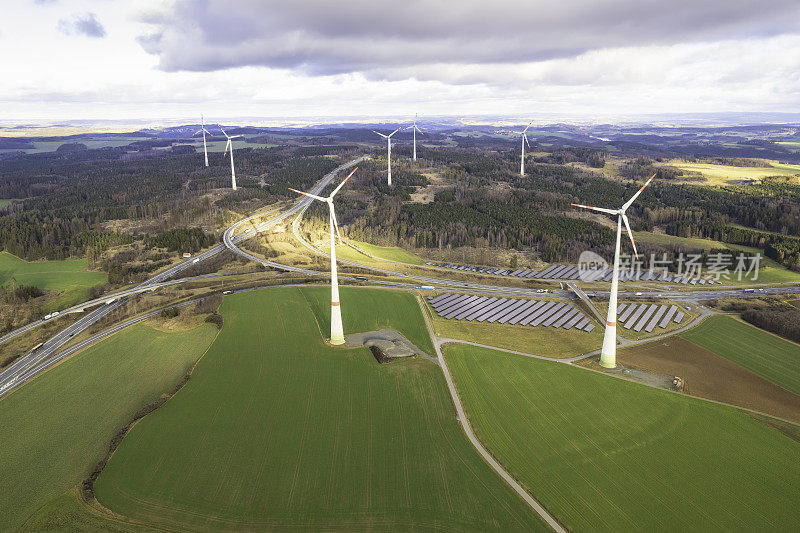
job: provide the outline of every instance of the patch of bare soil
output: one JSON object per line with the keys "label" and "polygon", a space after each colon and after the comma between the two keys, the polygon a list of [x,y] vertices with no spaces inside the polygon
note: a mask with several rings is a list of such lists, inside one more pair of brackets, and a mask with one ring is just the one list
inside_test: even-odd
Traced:
{"label": "patch of bare soil", "polygon": [[437,172],[422,172],[423,175],[428,178],[429,183],[425,188],[420,188],[410,195],[412,203],[429,203],[433,201],[436,193],[446,189],[448,186],[445,179]]}
{"label": "patch of bare soil", "polygon": [[620,349],[617,355],[618,362],[628,366],[681,377],[684,383],[684,393],[754,410],[795,422],[800,423],[800,397],[782,388],[730,361],[679,337],[671,337],[666,339]]}
{"label": "patch of bare soil", "polygon": [[366,347],[370,349],[379,363],[386,363],[396,359],[403,358],[413,357],[417,355],[423,356],[427,355],[396,330],[384,329],[374,331],[347,335],[345,339],[348,346],[357,347]]}

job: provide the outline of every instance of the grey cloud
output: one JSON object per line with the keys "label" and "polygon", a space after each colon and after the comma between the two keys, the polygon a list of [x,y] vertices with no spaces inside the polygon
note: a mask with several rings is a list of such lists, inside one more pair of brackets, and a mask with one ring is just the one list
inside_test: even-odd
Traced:
{"label": "grey cloud", "polygon": [[[165,11],[142,18],[153,26],[151,33],[138,38],[144,50],[159,57],[160,68],[167,71],[208,71],[251,65],[296,69],[310,75],[321,75],[360,72],[373,79],[402,79],[415,69],[440,65],[512,64],[573,57],[588,51],[629,46],[661,45],[770,36],[800,31],[800,4],[795,0],[773,0],[762,4],[746,0],[675,0],[671,2],[640,0],[545,2],[505,0],[462,0],[455,2],[420,0],[381,2],[373,0],[305,0],[179,0]],[[483,77],[473,74],[462,76],[460,83],[475,83]]]}
{"label": "grey cloud", "polygon": [[58,27],[59,31],[67,35],[71,35],[75,34],[95,38],[102,38],[106,36],[106,31],[94,13],[88,12],[82,15],[77,15],[70,19],[63,19],[59,20]]}

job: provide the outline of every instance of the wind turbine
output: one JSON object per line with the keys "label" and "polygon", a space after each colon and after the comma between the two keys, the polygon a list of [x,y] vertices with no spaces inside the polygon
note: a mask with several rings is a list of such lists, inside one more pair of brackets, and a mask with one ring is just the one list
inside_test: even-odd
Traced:
{"label": "wind turbine", "polygon": [[192,135],[192,137],[202,132],[203,134],[203,140],[205,160],[205,167],[209,166],[207,150],[206,139],[206,133],[213,137],[213,134],[207,130],[204,126],[204,118],[201,113],[201,129]]}
{"label": "wind turbine", "polygon": [[425,134],[418,128],[417,123],[417,114],[415,114],[414,124],[403,129],[412,129],[413,133],[413,161],[417,161],[416,148],[416,134],[418,131],[421,135]]}
{"label": "wind turbine", "polygon": [[532,120],[522,131],[507,130],[508,133],[521,134],[521,157],[520,176],[524,175],[525,147],[526,143],[530,149],[530,146],[526,133],[532,124]]}
{"label": "wind turbine", "polygon": [[653,179],[655,175],[654,173],[637,192],[618,210],[614,210],[578,204],[571,205],[617,216],[617,229],[614,261],[610,297],[606,325],[600,359],[601,366],[613,369],[616,365],[616,329],[619,271],[619,259],[622,222],[624,223],[632,244],[635,255],[638,259],[638,252],[632,234],[627,216],[625,212]]}
{"label": "wind turbine", "polygon": [[392,186],[391,162],[391,137],[403,128],[399,127],[389,135],[385,135],[374,130],[371,130],[375,133],[387,139],[387,149],[388,181],[388,185]]}
{"label": "wind turbine", "polygon": [[232,136],[228,136],[226,132],[222,128],[218,122],[218,126],[227,139],[225,150],[223,157],[227,154],[228,150],[230,150],[231,173],[232,177],[232,189],[237,190],[236,178],[235,173],[233,156],[232,139],[245,136],[243,134]]}
{"label": "wind turbine", "polygon": [[319,201],[327,203],[329,208],[330,239],[331,281],[331,320],[330,343],[334,345],[340,345],[345,343],[343,331],[338,285],[338,278],[336,254],[336,236],[341,241],[338,224],[334,209],[333,198],[359,167],[355,168],[334,190],[327,198],[289,188],[292,191],[307,196]]}

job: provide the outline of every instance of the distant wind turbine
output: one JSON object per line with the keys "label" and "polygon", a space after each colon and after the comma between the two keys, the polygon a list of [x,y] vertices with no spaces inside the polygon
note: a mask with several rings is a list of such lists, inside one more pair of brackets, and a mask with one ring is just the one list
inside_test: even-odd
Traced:
{"label": "distant wind turbine", "polygon": [[525,149],[526,143],[530,149],[530,145],[526,133],[532,124],[532,121],[521,131],[506,130],[509,132],[507,133],[521,134],[521,155],[520,176],[524,175]]}
{"label": "distant wind turbine", "polygon": [[382,137],[387,138],[387,161],[388,185],[392,186],[391,161],[391,137],[403,128],[399,127],[389,135],[385,135],[374,130],[372,131]]}
{"label": "distant wind turbine", "polygon": [[233,156],[232,139],[245,136],[243,134],[231,136],[228,136],[226,132],[222,128],[220,124],[218,124],[219,129],[220,129],[227,139],[227,141],[223,158],[227,153],[230,149],[231,174],[232,176],[232,189],[237,191],[237,188],[235,172]]}
{"label": "distant wind turbine", "polygon": [[606,325],[600,359],[601,366],[613,369],[616,365],[616,331],[617,309],[619,274],[619,259],[622,222],[624,224],[631,241],[634,252],[638,259],[638,254],[627,216],[625,212],[654,178],[654,173],[637,192],[618,210],[614,210],[578,204],[571,205],[617,216],[617,228],[615,252],[610,297]]}
{"label": "distant wind turbine", "polygon": [[417,161],[416,142],[416,134],[418,131],[421,135],[425,134],[419,129],[417,125],[417,120],[418,116],[416,113],[415,116],[414,123],[410,126],[409,126],[404,129],[412,129],[413,133],[413,161]]}
{"label": "distant wind turbine", "polygon": [[331,319],[330,342],[334,345],[340,345],[345,343],[343,330],[340,301],[339,297],[337,263],[336,256],[336,236],[341,243],[341,238],[333,204],[333,198],[356,171],[358,167],[355,168],[334,190],[327,198],[325,198],[290,188],[291,191],[307,196],[319,201],[327,203],[329,208],[330,239],[331,281]]}
{"label": "distant wind turbine", "polygon": [[206,140],[206,134],[207,134],[213,137],[213,134],[207,130],[204,126],[204,118],[201,113],[201,129],[192,135],[192,137],[202,132],[203,134],[203,140],[205,160],[205,167],[209,166],[207,149]]}

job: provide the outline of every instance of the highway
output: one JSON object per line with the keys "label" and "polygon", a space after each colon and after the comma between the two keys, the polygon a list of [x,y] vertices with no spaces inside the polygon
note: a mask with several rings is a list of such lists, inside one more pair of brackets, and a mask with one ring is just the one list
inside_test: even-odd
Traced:
{"label": "highway", "polygon": [[[164,287],[220,275],[211,274],[169,281],[168,280],[181,272],[218,254],[236,242],[250,237],[273,226],[282,220],[307,207],[308,197],[303,197],[294,203],[291,208],[274,218],[265,222],[241,235],[232,237],[233,231],[248,221],[265,215],[260,213],[237,222],[225,232],[224,242],[194,257],[170,267],[134,287],[85,302],[64,310],[58,314],[81,312],[95,306],[99,306],[46,341],[41,347],[22,356],[0,372],[0,397],[44,371],[57,361],[76,351],[74,346],[63,352],[58,351],[74,337],[122,305],[130,296]],[[312,194],[321,191],[341,170],[346,169],[364,160],[367,155],[339,167],[328,174],[313,187]],[[37,320],[0,338],[1,343],[43,324],[44,320]],[[275,264],[266,265],[316,276],[321,274],[309,270]]]}
{"label": "highway", "polygon": [[[222,243],[192,258],[177,264],[134,287],[85,302],[64,310],[60,313],[83,312],[94,306],[98,307],[49,339],[37,350],[24,355],[0,373],[0,397],[53,364],[41,364],[55,355],[72,338],[120,306],[130,296],[168,286],[221,275],[211,274],[174,280],[169,279],[185,270],[218,254],[226,249],[270,268],[323,278],[330,277],[329,273],[284,264],[259,258],[239,248],[238,244],[271,228],[292,216],[297,215],[292,223],[292,232],[299,242],[315,253],[326,257],[330,257],[303,239],[298,230],[299,222],[313,200],[303,195],[283,212],[235,236],[236,230],[249,221],[266,216],[278,209],[258,213],[236,222],[224,232]],[[404,273],[341,259],[339,263],[374,272],[406,281],[369,280],[371,284],[406,289],[414,289],[426,284],[441,289],[527,297],[572,299],[576,297],[572,291],[562,289],[541,293],[535,289],[492,285]],[[781,294],[800,294],[800,285],[762,288],[752,293],[743,293],[741,289],[724,289],[685,291],[620,292],[620,297],[626,299],[656,297],[694,304],[702,300],[731,297],[752,297]],[[333,170],[322,178],[309,192],[318,195],[343,170],[353,167],[369,157],[362,156]],[[0,338],[0,344],[39,325],[44,321],[35,321]],[[360,281],[348,276],[339,276],[344,281]],[[598,297],[606,297],[608,292],[593,291]]]}

